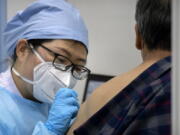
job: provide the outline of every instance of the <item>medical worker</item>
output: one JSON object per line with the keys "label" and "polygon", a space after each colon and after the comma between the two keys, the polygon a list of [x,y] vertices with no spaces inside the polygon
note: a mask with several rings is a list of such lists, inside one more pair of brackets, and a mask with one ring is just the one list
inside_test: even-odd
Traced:
{"label": "medical worker", "polygon": [[33,3],[23,11],[16,14],[7,24],[3,34],[4,36],[4,48],[6,48],[7,53],[12,62],[12,63],[6,71],[0,74],[0,135],[64,135],[76,116],[79,106],[76,92],[72,89],[78,80],[81,80],[87,77],[90,72],[85,66],[88,52],[88,35],[87,30],[79,13],[78,10],[64,0],[38,0]]}

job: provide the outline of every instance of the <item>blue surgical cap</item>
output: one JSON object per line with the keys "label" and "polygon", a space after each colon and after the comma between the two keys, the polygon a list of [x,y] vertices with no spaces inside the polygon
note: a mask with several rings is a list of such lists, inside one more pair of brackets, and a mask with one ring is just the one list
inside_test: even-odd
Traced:
{"label": "blue surgical cap", "polygon": [[64,0],[39,0],[30,5],[26,9],[22,11],[17,13],[7,24],[3,34],[4,36],[4,43],[7,50],[8,56],[12,56],[16,47],[17,43],[20,39],[28,39],[26,40],[35,39],[66,39],[75,40],[81,42],[88,50],[88,32],[86,27],[80,15],[79,11],[70,4]]}

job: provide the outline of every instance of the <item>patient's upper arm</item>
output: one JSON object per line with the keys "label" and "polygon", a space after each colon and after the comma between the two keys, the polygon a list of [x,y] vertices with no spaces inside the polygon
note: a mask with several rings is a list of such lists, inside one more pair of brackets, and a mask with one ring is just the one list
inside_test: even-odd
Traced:
{"label": "patient's upper arm", "polygon": [[84,123],[86,121],[101,108],[113,97],[118,93],[123,86],[124,82],[120,83],[119,82],[120,80],[116,78],[113,78],[113,79],[105,83],[96,89],[87,99],[80,107],[80,109],[78,113],[76,121],[74,123],[67,134],[68,135],[72,135],[74,130]]}
{"label": "patient's upper arm", "polygon": [[130,83],[143,71],[147,68],[141,68],[141,70],[138,69],[140,68],[138,68],[123,74],[114,78],[107,82],[102,85],[95,90],[93,92],[81,106],[77,116],[77,118],[76,120],[68,132],[67,135],[72,135],[74,130],[84,123],[85,122],[93,115],[105,105],[116,95],[120,92]]}

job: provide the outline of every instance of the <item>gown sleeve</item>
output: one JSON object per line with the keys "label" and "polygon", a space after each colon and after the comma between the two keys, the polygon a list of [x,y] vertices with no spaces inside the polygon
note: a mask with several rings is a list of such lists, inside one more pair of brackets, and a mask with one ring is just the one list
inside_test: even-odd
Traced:
{"label": "gown sleeve", "polygon": [[44,122],[43,124],[40,120],[36,125],[32,134],[33,135],[58,135],[50,131],[45,127]]}

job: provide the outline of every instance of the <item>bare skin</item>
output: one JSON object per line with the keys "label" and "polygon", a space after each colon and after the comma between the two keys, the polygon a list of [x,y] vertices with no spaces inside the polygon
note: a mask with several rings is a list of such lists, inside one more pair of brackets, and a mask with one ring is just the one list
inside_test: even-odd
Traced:
{"label": "bare skin", "polygon": [[[57,53],[65,56],[71,60],[74,64],[85,66],[87,57],[87,52],[84,46],[79,42],[78,42],[71,40],[52,40],[54,41],[44,43],[43,45],[48,48]],[[35,67],[36,66],[41,63],[41,62],[28,46],[27,43],[28,42],[24,39],[23,39],[19,41],[16,50],[17,58],[13,66],[19,73],[30,80],[33,80],[33,70]],[[34,101],[38,101],[33,97],[33,92],[32,85],[27,83],[17,76],[12,72],[13,79],[18,89],[24,98],[29,99]],[[38,47],[37,50],[41,57],[46,61],[53,61],[54,57],[54,55],[41,47]]]}
{"label": "bare skin", "polygon": [[120,75],[112,79],[95,90],[94,91],[92,95],[81,105],[77,118],[75,122],[69,130],[67,134],[68,135],[73,135],[73,131],[76,129],[85,122],[93,115],[105,105],[114,97],[120,92],[127,86],[144,71],[152,65],[158,61],[163,58],[171,55],[171,53],[170,51],[158,50],[149,51],[143,41],[138,31],[137,26],[135,26],[136,34],[136,48],[141,51],[142,58],[144,62],[130,71],[126,73]]}

